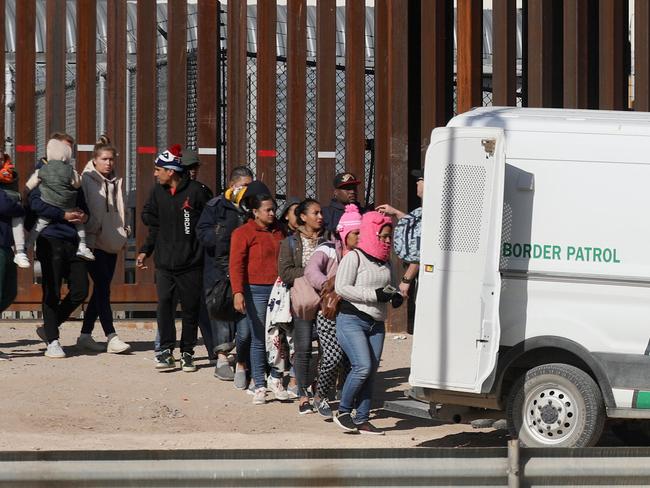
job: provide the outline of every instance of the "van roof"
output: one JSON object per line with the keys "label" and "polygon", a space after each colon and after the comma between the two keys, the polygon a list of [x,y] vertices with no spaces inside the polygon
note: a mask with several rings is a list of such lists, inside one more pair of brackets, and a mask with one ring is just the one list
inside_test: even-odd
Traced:
{"label": "van roof", "polygon": [[591,110],[538,108],[498,107],[478,107],[452,118],[446,126],[451,127],[498,127],[508,131],[570,132],[575,133],[596,133],[636,135],[650,135],[650,113],[646,112]]}

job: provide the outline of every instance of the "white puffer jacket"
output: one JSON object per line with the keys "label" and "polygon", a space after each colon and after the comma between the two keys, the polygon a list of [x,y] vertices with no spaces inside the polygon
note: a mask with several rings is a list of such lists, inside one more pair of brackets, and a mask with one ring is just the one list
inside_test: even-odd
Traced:
{"label": "white puffer jacket", "polygon": [[123,183],[123,179],[114,175],[110,178],[105,178],[95,169],[92,159],[86,166],[82,174],[82,186],[87,205],[90,212],[89,219],[86,225],[87,243],[90,248],[99,249],[108,253],[116,254],[125,246],[130,230],[126,225]]}

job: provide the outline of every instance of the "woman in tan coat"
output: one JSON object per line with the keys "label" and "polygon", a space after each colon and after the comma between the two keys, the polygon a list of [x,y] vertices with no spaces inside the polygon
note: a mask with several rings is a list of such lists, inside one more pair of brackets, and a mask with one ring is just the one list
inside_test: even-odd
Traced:
{"label": "woman in tan coat", "polygon": [[[115,175],[114,162],[116,151],[106,136],[102,136],[95,146],[92,160],[88,162],[82,174],[82,186],[91,217],[86,225],[88,246],[94,250],[96,260],[88,263],[89,273],[94,283],[92,295],[85,312],[81,334],[77,341],[78,346],[89,350],[101,352],[105,350],[110,353],[122,353],[129,350],[130,346],[119,339],[113,325],[113,318],[110,300],[110,288],[115,269],[118,254],[125,246],[129,230],[126,225],[123,184],[122,178]],[[98,317],[108,341],[106,346],[94,341],[91,334]]]}

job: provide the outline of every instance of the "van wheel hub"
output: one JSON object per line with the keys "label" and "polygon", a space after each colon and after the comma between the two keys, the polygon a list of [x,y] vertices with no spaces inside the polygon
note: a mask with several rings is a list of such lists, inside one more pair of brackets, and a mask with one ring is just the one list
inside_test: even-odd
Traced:
{"label": "van wheel hub", "polygon": [[570,394],[556,386],[541,385],[526,394],[525,409],[526,426],[531,435],[545,444],[554,444],[560,442],[574,431],[578,424],[577,413],[574,400]]}

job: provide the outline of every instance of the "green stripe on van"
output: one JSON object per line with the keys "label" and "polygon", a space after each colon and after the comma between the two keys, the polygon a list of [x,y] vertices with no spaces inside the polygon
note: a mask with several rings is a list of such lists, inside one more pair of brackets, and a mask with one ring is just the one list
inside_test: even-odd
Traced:
{"label": "green stripe on van", "polygon": [[634,408],[643,409],[650,409],[650,392],[648,391],[639,391],[637,395],[636,396],[636,403],[634,407]]}

